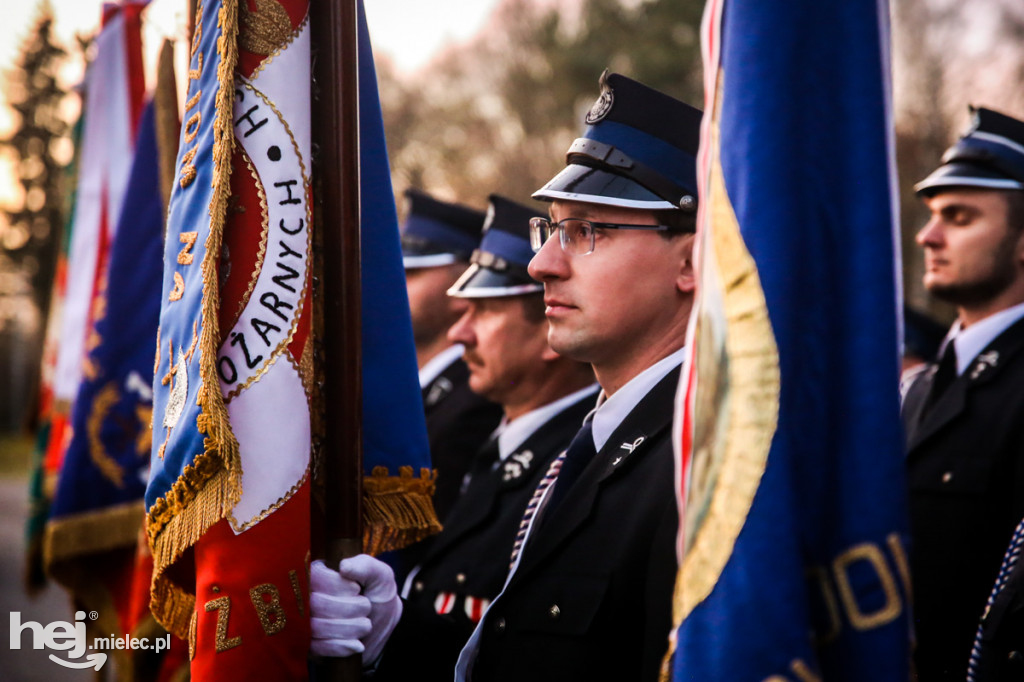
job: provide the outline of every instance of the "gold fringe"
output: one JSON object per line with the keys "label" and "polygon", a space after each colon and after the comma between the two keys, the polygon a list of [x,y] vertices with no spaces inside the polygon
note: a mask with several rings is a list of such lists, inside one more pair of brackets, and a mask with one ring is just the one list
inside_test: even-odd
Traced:
{"label": "gold fringe", "polygon": [[426,468],[421,469],[420,478],[414,478],[411,466],[400,466],[398,477],[389,476],[387,467],[379,466],[373,469],[370,476],[364,478],[363,488],[364,530],[364,551],[372,555],[401,548],[440,532],[441,527],[432,504],[432,498],[435,488],[436,472]]}
{"label": "gold fringe", "polygon": [[151,587],[151,611],[158,622],[178,637],[186,638],[189,619],[194,606],[194,596],[168,578],[164,573],[187,549],[194,545],[206,530],[232,509],[241,497],[241,467],[237,441],[232,433],[215,366],[215,359],[220,339],[218,269],[227,204],[230,192],[231,156],[233,151],[232,102],[234,91],[234,74],[238,57],[237,34],[238,25],[237,0],[224,0],[218,14],[220,33],[216,45],[221,58],[217,73],[218,88],[215,107],[213,158],[214,167],[212,195],[209,210],[211,220],[202,263],[203,290],[202,311],[203,329],[199,339],[201,383],[196,401],[201,409],[196,426],[205,435],[204,450],[164,497],[158,500],[149,511],[147,534],[154,561],[154,569]]}
{"label": "gold fringe", "polygon": [[140,500],[96,511],[78,514],[72,517],[48,521],[43,542],[44,569],[50,574],[55,564],[86,555],[99,553],[121,548],[134,548],[137,544],[139,531],[145,515],[144,503]]}

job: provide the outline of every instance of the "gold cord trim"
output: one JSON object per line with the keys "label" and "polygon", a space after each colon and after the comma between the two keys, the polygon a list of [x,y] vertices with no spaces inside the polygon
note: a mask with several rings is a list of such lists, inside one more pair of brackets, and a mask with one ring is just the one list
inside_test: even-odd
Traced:
{"label": "gold cord trim", "polygon": [[372,471],[370,476],[364,477],[363,489],[364,531],[364,551],[372,555],[404,547],[441,531],[441,525],[432,504],[432,498],[435,488],[436,472],[426,468],[421,469],[419,478],[414,478],[411,466],[400,466],[399,476],[389,476],[387,467],[377,466]]}
{"label": "gold cord trim", "polygon": [[218,14],[219,35],[216,44],[221,57],[217,73],[218,89],[215,100],[212,196],[209,209],[211,220],[202,263],[203,293],[201,307],[203,326],[199,341],[201,381],[196,401],[201,409],[196,421],[197,430],[205,435],[204,450],[182,474],[165,496],[157,500],[148,513],[147,535],[154,561],[153,579],[151,585],[151,611],[161,624],[178,637],[185,638],[195,597],[171,582],[164,572],[215,523],[231,509],[241,497],[241,466],[237,441],[231,431],[227,409],[221,394],[215,363],[220,337],[218,318],[219,301],[218,270],[227,205],[230,193],[231,156],[233,151],[232,100],[234,93],[234,73],[238,58],[238,10],[236,0],[224,0]]}

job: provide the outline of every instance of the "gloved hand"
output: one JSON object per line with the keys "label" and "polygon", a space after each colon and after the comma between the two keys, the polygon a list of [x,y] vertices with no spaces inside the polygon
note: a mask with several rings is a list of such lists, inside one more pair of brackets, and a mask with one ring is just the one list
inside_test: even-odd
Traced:
{"label": "gloved hand", "polygon": [[342,560],[339,569],[341,578],[361,585],[364,597],[368,599],[371,605],[369,617],[372,626],[369,634],[361,639],[365,649],[363,657],[364,666],[374,663],[380,655],[387,640],[399,621],[402,611],[402,603],[399,597],[393,571],[387,564],[365,554]]}
{"label": "gloved hand", "polygon": [[361,587],[358,583],[344,578],[336,571],[330,569],[319,559],[312,563],[310,573],[310,602],[312,638],[311,651],[320,656],[346,657],[363,652],[365,648],[362,641],[371,631],[370,611],[371,603],[367,597],[360,595]]}

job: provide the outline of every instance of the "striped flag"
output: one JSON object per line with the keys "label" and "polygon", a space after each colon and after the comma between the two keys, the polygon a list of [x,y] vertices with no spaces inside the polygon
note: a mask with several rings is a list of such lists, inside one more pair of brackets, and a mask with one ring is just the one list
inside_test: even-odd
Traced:
{"label": "striped flag", "polygon": [[145,84],[142,67],[140,16],[148,1],[104,5],[103,28],[96,39],[96,55],[86,75],[83,129],[78,167],[78,177],[61,330],[54,385],[55,400],[66,408],[76,397],[88,348],[88,337],[94,313],[93,302],[105,271],[107,254],[114,236],[132,165],[135,138],[142,109]]}
{"label": "striped flag", "polygon": [[[132,170],[102,286],[96,300],[90,350],[72,414],[72,436],[65,455],[46,531],[44,553],[48,573],[68,589],[80,604],[100,617],[89,626],[100,635],[130,636],[137,619],[132,615],[130,586],[144,513],[143,505],[151,432],[152,392],[150,375],[158,312],[164,211],[160,196],[154,109],[151,102],[143,114]],[[129,652],[114,651],[122,670],[127,670]]]}
{"label": "striped flag", "polygon": [[888,7],[885,1],[840,3],[709,0],[702,29],[705,58],[706,108],[698,170],[702,185],[696,264],[700,281],[678,406],[680,562],[675,601],[673,680],[908,680],[910,639],[904,477],[898,401],[898,261],[889,75]]}

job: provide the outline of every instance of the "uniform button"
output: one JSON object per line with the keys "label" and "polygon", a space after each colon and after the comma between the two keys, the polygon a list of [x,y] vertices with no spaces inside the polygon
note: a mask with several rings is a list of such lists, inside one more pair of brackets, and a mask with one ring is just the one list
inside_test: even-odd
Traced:
{"label": "uniform button", "polygon": [[1020,651],[1011,651],[1008,655],[1008,660],[1013,663],[1018,664],[1024,662],[1024,655]]}
{"label": "uniform button", "polygon": [[553,620],[558,619],[561,613],[559,606],[557,604],[551,606],[548,611],[549,618]]}
{"label": "uniform button", "polygon": [[494,627],[496,634],[504,634],[506,627],[506,622],[503,617],[499,617],[496,621]]}
{"label": "uniform button", "polygon": [[464,573],[460,573],[456,575],[455,579],[457,584],[462,585],[466,582],[466,576]]}
{"label": "uniform button", "polygon": [[953,479],[953,475],[952,472],[947,471],[942,475],[942,479],[941,479],[943,483],[948,483]]}
{"label": "uniform button", "polygon": [[414,584],[414,590],[417,592],[422,592],[424,589],[424,583],[421,581],[415,581]]}

